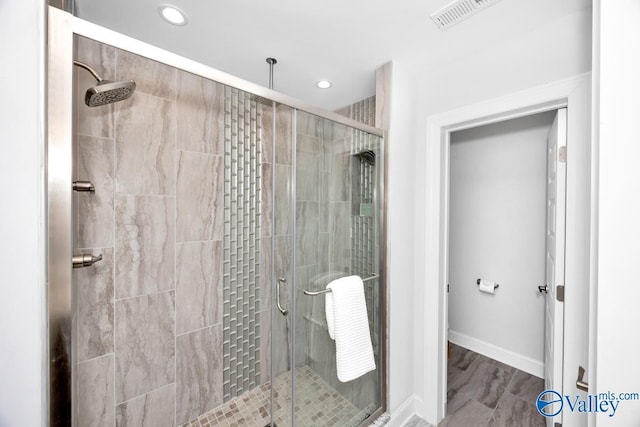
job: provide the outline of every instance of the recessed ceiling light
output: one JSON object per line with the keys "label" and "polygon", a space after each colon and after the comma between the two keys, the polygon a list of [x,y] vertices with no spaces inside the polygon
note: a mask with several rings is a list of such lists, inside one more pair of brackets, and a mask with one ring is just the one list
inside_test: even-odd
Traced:
{"label": "recessed ceiling light", "polygon": [[332,83],[330,81],[326,80],[321,80],[317,82],[316,86],[321,89],[327,89],[331,87],[332,85]]}
{"label": "recessed ceiling light", "polygon": [[181,25],[186,25],[187,21],[185,14],[174,6],[164,5],[159,7],[159,11],[161,16],[168,22],[174,25],[183,26]]}

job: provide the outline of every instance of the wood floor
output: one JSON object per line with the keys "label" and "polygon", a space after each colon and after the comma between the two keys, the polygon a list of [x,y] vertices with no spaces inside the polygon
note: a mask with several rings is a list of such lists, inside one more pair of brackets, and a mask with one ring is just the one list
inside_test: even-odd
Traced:
{"label": "wood floor", "polygon": [[[438,427],[546,427],[545,418],[538,413],[535,406],[535,399],[545,389],[543,380],[512,367],[452,344],[450,357],[448,363],[448,390],[447,415]],[[405,427],[430,426],[425,421],[418,419],[411,419]]]}

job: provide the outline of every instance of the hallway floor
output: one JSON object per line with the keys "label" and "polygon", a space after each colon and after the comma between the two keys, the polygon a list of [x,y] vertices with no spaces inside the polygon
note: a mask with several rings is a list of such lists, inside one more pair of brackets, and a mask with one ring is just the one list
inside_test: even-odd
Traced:
{"label": "hallway floor", "polygon": [[[519,370],[461,347],[451,344],[451,357],[448,361],[448,372],[447,415],[438,427],[546,427],[545,418],[538,413],[535,406],[535,399],[545,389],[543,380]],[[416,417],[408,422],[404,427],[428,427],[428,423]]]}

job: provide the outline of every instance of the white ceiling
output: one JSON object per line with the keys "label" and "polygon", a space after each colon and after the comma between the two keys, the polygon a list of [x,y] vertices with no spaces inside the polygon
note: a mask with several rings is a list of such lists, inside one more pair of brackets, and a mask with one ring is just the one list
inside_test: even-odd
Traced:
{"label": "white ceiling", "polygon": [[[268,57],[278,58],[274,76],[274,89],[323,108],[334,110],[374,94],[375,69],[388,61],[398,59],[411,61],[418,73],[426,73],[460,57],[527,32],[539,26],[590,6],[592,0],[503,0],[445,32],[441,32],[429,18],[430,14],[449,4],[450,0],[129,0],[76,0],[76,14],[82,18],[264,86],[268,85],[268,64],[264,61]],[[161,19],[157,8],[162,4],[173,4],[187,14],[187,26],[172,26]],[[333,88],[326,90],[317,89],[315,83],[322,78],[333,82]]]}

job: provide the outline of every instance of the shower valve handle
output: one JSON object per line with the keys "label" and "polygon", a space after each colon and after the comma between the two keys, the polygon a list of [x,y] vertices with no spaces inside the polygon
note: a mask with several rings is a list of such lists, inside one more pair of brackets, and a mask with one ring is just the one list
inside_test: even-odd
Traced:
{"label": "shower valve handle", "polygon": [[73,268],[81,268],[91,266],[95,263],[102,260],[102,254],[95,256],[91,254],[82,254],[73,256],[72,261]]}

